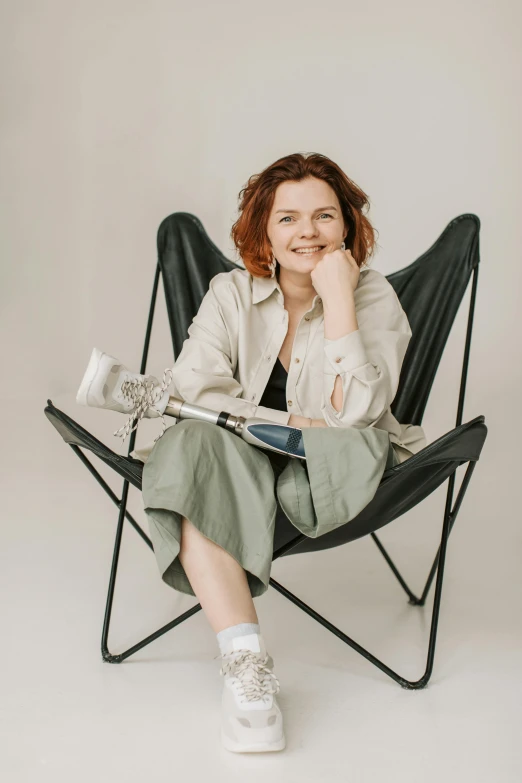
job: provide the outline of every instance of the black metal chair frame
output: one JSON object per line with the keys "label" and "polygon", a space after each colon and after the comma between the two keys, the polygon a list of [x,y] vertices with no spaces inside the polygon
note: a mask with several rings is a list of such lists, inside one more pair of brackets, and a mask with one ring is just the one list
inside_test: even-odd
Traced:
{"label": "black metal chair frame", "polygon": [[[274,579],[270,578],[271,586],[370,662],[406,689],[419,689],[426,686],[432,674],[440,609],[444,570],[449,535],[455,522],[477,461],[469,461],[455,501],[452,506],[455,482],[456,466],[449,477],[440,544],[421,594],[417,596],[409,587],[375,532],[369,533],[413,606],[424,606],[433,580],[436,574],[435,592],[426,665],[423,675],[415,681],[410,681],[392,669]],[[102,632],[101,649],[103,660],[110,663],[120,663],[196,613],[203,607],[198,603],[123,652],[114,654],[109,651],[108,640],[124,521],[128,521],[148,547],[153,551],[153,543],[127,509],[129,483],[141,490],[141,475],[143,463],[130,457],[114,456],[114,461],[125,460],[126,466],[120,473],[125,476],[120,499],[115,494],[78,445],[70,441],[73,450],[119,509],[108,591]],[[456,421],[456,428],[462,424],[465,393],[478,279],[478,263],[473,270],[472,285]],[[159,260],[155,273],[141,364],[139,372],[145,375],[161,270]],[[287,553],[307,537],[299,533],[295,538],[273,552],[273,561]],[[51,419],[72,421],[49,401],[45,412]],[[135,449],[136,430],[130,436],[128,455]],[[484,422],[484,417],[480,416],[469,423]],[[95,441],[86,431],[82,430],[83,435]],[[106,464],[112,464],[109,457]]]}

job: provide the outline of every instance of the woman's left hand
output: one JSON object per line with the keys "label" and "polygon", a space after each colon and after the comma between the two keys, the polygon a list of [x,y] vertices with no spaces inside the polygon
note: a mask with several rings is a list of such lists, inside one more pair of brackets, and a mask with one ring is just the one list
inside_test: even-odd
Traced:
{"label": "woman's left hand", "polygon": [[350,250],[337,249],[324,255],[311,273],[311,278],[313,287],[324,302],[339,296],[343,297],[354,292],[358,284],[360,273],[360,269],[352,255]]}

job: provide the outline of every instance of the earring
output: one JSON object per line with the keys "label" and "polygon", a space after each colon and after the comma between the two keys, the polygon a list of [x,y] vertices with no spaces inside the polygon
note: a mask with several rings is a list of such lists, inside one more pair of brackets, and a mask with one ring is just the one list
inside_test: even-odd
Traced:
{"label": "earring", "polygon": [[342,250],[344,251],[346,248],[345,243],[343,240],[341,247]]}
{"label": "earring", "polygon": [[270,278],[274,278],[275,277],[276,267],[276,260],[273,254],[272,253],[271,259],[272,259],[268,266],[268,267],[271,272]]}

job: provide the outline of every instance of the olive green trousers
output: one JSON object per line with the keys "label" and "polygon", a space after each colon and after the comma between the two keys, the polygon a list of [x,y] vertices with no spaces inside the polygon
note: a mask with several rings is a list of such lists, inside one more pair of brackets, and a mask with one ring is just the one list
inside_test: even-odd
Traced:
{"label": "olive green trousers", "polygon": [[193,419],[184,419],[169,427],[156,443],[144,465],[142,481],[142,495],[151,538],[161,577],[166,584],[183,593],[195,595],[178,556],[181,542],[181,517],[186,517],[204,535],[229,552],[245,570],[252,597],[260,596],[268,589],[274,546],[274,533],[278,523],[286,528],[284,532],[288,541],[299,532],[311,537],[319,536],[353,519],[373,498],[385,470],[400,463],[386,431],[374,428],[303,428],[306,461],[253,446],[234,433],[211,423]]}

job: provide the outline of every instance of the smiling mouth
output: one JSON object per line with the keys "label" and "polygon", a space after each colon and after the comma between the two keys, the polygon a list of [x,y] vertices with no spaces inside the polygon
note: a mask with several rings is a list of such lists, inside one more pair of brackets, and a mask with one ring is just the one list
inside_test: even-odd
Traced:
{"label": "smiling mouth", "polygon": [[324,249],[325,246],[315,246],[315,248],[301,248],[293,249],[293,253],[294,252],[301,255],[313,255],[320,252]]}

